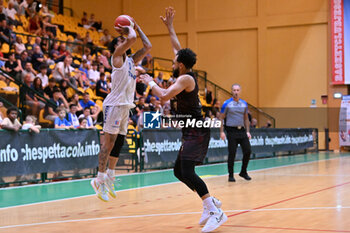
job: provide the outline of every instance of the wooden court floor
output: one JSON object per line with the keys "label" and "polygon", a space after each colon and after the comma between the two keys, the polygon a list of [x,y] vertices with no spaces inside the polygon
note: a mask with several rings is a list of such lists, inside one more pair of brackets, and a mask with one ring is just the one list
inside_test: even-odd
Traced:
{"label": "wooden court floor", "polygon": [[[279,166],[250,171],[253,180],[249,182],[241,179],[236,175],[236,183],[227,183],[227,175],[212,176],[204,174],[205,180],[212,195],[221,200],[223,204],[222,208],[228,216],[228,221],[214,232],[274,233],[281,232],[285,233],[333,232],[350,232],[350,156],[335,155],[326,159],[319,159],[302,163]],[[171,183],[119,191],[117,198],[105,203],[91,195],[41,203],[0,208],[0,232],[97,232],[170,232],[181,232],[186,233],[201,232],[201,228],[198,224],[202,208],[200,198],[180,183]],[[36,195],[45,195],[39,191]],[[63,185],[60,191],[65,192]],[[208,170],[208,174],[215,173]]]}

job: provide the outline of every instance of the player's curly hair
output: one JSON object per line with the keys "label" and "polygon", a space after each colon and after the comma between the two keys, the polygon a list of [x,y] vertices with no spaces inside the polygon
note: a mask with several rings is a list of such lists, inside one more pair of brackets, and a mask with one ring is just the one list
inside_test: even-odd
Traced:
{"label": "player's curly hair", "polygon": [[[119,39],[123,36],[120,36],[116,37],[109,43],[108,48],[111,54],[113,54],[115,49],[115,44],[116,46],[119,42]],[[127,56],[131,55],[131,49],[128,49],[126,52]]]}
{"label": "player's curly hair", "polygon": [[177,52],[177,62],[182,63],[184,64],[187,69],[191,69],[196,63],[196,56],[197,56],[191,49],[187,48],[183,49],[182,49]]}

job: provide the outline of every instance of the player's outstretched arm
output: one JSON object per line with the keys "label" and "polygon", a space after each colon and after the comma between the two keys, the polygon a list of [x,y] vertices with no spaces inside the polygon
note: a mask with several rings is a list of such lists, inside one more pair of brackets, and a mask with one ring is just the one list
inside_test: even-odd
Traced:
{"label": "player's outstretched arm", "polygon": [[141,39],[143,44],[143,48],[142,48],[136,52],[133,56],[134,63],[136,64],[140,62],[145,56],[148,52],[149,53],[152,48],[152,44],[151,43],[147,37],[143,32],[139,26],[139,25],[136,24],[136,31],[138,32],[139,36]]}
{"label": "player's outstretched arm", "polygon": [[170,37],[173,50],[175,55],[177,54],[178,50],[182,49],[181,48],[181,46],[177,36],[175,30],[173,26],[173,20],[175,15],[175,11],[174,8],[170,7],[168,7],[167,9],[166,7],[165,17],[161,16],[160,17],[163,22],[167,28],[169,32]]}
{"label": "player's outstretched arm", "polygon": [[127,50],[136,42],[136,38],[137,38],[135,30],[132,27],[128,26],[123,26],[119,25],[119,27],[115,29],[122,35],[127,35],[126,39],[115,48],[113,55],[115,57],[124,55]]}
{"label": "player's outstretched arm", "polygon": [[193,82],[193,80],[190,76],[186,75],[184,75],[178,78],[175,83],[168,88],[169,89],[164,89],[160,87],[154,82],[152,77],[147,74],[140,76],[141,80],[146,84],[149,85],[152,90],[152,94],[153,94],[159,97],[162,101],[166,101],[169,100],[177,95],[191,85],[191,82]]}

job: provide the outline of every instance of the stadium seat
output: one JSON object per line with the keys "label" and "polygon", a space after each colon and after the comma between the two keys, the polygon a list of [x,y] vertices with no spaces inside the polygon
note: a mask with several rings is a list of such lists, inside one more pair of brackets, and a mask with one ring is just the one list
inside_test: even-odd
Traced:
{"label": "stadium seat", "polygon": [[2,47],[1,48],[1,52],[5,54],[9,53],[10,52],[10,48],[8,44],[7,43],[3,43]]}
{"label": "stadium seat", "polygon": [[42,109],[41,109],[39,113],[39,118],[38,120],[40,125],[43,125],[44,128],[44,124],[46,126],[52,126],[53,124],[50,120],[46,120],[44,117],[44,111],[46,110]]}

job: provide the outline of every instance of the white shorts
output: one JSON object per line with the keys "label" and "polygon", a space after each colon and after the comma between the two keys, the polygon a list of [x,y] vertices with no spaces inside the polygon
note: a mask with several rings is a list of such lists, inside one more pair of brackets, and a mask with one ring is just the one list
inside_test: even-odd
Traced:
{"label": "white shorts", "polygon": [[103,106],[104,123],[103,130],[105,132],[111,134],[117,134],[126,135],[127,133],[129,116],[129,112],[130,108],[127,106]]}

